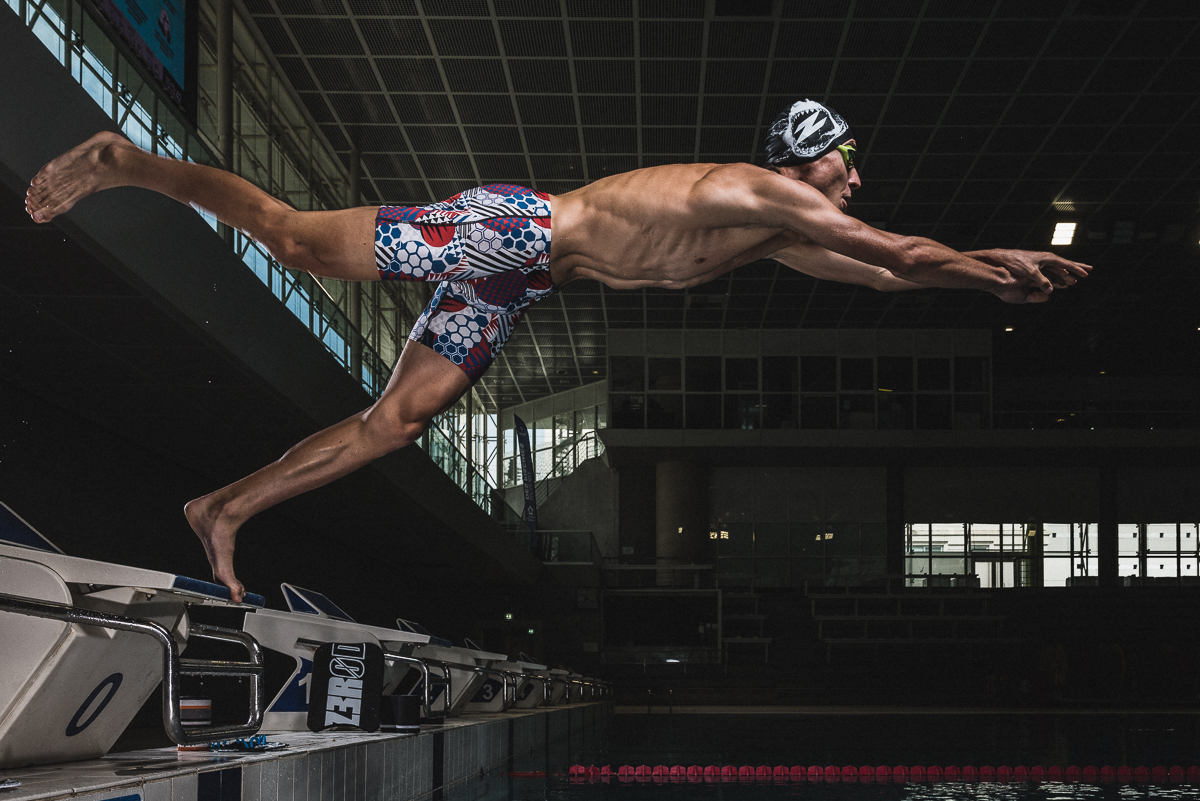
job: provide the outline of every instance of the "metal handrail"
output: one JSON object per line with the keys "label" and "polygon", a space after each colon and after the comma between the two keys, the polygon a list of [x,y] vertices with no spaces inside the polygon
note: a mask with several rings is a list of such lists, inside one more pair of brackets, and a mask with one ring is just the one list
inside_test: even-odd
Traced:
{"label": "metal handrail", "polygon": [[384,656],[385,660],[404,662],[417,665],[423,675],[422,686],[424,698],[423,709],[426,718],[443,717],[450,714],[450,679],[448,671],[445,676],[447,689],[444,702],[444,708],[441,715],[435,714],[432,707],[432,702],[430,694],[430,685],[429,666],[421,659],[415,657],[400,655],[385,650]]}
{"label": "metal handrail", "polygon": [[[418,658],[428,666],[433,667],[442,671],[446,690],[441,714],[435,714],[431,707],[428,707],[428,717],[444,717],[449,716],[453,708],[452,697],[452,680],[450,672],[452,667],[461,669],[466,667],[436,659],[426,658],[422,659]],[[426,681],[428,686],[429,679],[426,671]]]}
{"label": "metal handrail", "polygon": [[[261,728],[264,712],[263,685],[264,661],[261,648],[255,639],[244,632],[198,624],[189,624],[189,636],[238,644],[246,649],[251,659],[247,662],[235,662],[224,660],[184,660],[179,657],[178,646],[169,631],[157,622],[139,619],[55,603],[0,594],[0,610],[33,617],[56,620],[70,624],[86,625],[147,635],[156,640],[162,649],[163,721],[166,735],[178,745],[197,745],[220,739],[229,739],[253,735]],[[180,706],[180,676],[223,675],[249,678],[249,718],[244,724],[183,727]]]}
{"label": "metal handrail", "polygon": [[569,457],[574,458],[578,447],[590,439],[595,439],[599,446],[598,453],[604,447],[595,430],[575,439],[571,444],[557,459],[552,462],[548,472],[535,486],[535,498],[538,505],[543,504],[550,494],[548,481],[555,478],[565,478],[565,475],[556,475],[556,469]]}

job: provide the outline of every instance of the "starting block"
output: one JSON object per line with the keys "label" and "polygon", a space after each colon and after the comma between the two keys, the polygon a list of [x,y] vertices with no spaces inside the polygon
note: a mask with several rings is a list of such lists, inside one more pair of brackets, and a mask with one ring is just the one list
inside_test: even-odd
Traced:
{"label": "starting block", "polygon": [[[227,587],[173,574],[68,556],[4,504],[0,504],[0,642],[4,646],[0,667],[0,768],[90,759],[105,755],[159,683],[163,681],[163,721],[167,736],[180,745],[255,734],[261,724],[263,659],[257,643],[243,632],[189,623],[188,604],[234,606]],[[180,709],[181,675],[237,675],[249,679],[249,711],[245,724],[184,728]],[[245,662],[184,659],[179,656],[190,641],[200,637],[240,645],[248,654]],[[264,598],[247,594],[245,606],[263,606]]]}

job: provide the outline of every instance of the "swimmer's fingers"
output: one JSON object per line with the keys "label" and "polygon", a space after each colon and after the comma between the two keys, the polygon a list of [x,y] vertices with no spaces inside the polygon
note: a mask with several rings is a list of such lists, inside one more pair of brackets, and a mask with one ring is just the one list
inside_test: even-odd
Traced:
{"label": "swimmer's fingers", "polygon": [[1093,266],[1068,260],[1052,253],[1043,252],[1036,254],[1039,258],[1041,268],[1044,270],[1049,267],[1058,268],[1082,278],[1087,278]]}
{"label": "swimmer's fingers", "polygon": [[1077,283],[1078,279],[1069,273],[1064,268],[1056,267],[1043,268],[1043,274],[1045,274],[1056,288],[1063,288],[1071,286]]}

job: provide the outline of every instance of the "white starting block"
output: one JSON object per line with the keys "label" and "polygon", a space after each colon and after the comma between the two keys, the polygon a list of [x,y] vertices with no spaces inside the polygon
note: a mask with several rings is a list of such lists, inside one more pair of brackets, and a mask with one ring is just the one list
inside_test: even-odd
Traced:
{"label": "white starting block", "polygon": [[[506,711],[509,707],[527,709],[536,707],[543,701],[544,682],[539,674],[548,667],[530,661],[506,660],[490,663],[490,669],[503,675],[498,679],[489,674],[464,709],[467,713],[490,713]],[[471,640],[466,640],[466,645],[471,648],[478,648]]]}
{"label": "white starting block", "polygon": [[[469,640],[467,647],[456,647],[449,641],[431,637],[431,643],[413,648],[411,655],[445,670],[451,677],[451,695],[450,708],[452,712],[471,711],[466,708],[483,689],[490,677],[498,677],[500,686],[499,696],[502,708],[507,708],[505,700],[510,695],[512,677],[504,671],[497,669],[494,664],[508,660],[505,654],[487,652],[476,647]],[[419,631],[427,633],[424,628],[414,622],[398,618],[396,627],[408,631]]]}
{"label": "white starting block", "polygon": [[265,648],[291,657],[296,661],[293,672],[268,705],[264,716],[263,727],[264,731],[306,731],[313,660],[316,649],[324,643],[372,643],[384,650],[385,660],[383,694],[394,694],[411,670],[418,670],[422,677],[411,685],[422,690],[424,697],[423,711],[426,717],[440,717],[452,712],[451,696],[441,695],[447,683],[457,692],[455,675],[437,665],[433,666],[435,674],[441,674],[442,682],[431,681],[430,665],[413,653],[420,648],[450,646],[450,642],[431,637],[427,632],[384,628],[358,623],[321,593],[284,583],[281,587],[290,612],[262,609],[246,613],[243,629]]}
{"label": "white starting block", "polygon": [[[0,769],[95,758],[106,754],[161,680],[163,684],[163,715],[166,734],[183,745],[253,735],[262,719],[262,654],[254,640],[241,632],[189,623],[188,604],[232,605],[228,587],[166,573],[68,556],[5,505],[0,506]],[[245,724],[183,728],[179,704],[182,675],[246,676],[250,680],[249,714]],[[189,639],[213,639],[240,645],[249,653],[247,662],[180,659]],[[264,598],[247,594],[246,605],[262,606]]]}

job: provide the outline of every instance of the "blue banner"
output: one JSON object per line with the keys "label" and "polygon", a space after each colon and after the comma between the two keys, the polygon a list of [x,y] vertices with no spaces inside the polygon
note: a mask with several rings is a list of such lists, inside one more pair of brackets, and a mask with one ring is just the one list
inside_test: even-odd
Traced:
{"label": "blue banner", "polygon": [[527,427],[520,417],[514,415],[517,442],[520,453],[521,465],[524,488],[524,498],[525,502],[523,518],[531,530],[530,548],[537,550],[537,519],[536,496],[536,481],[534,473],[530,441]]}

